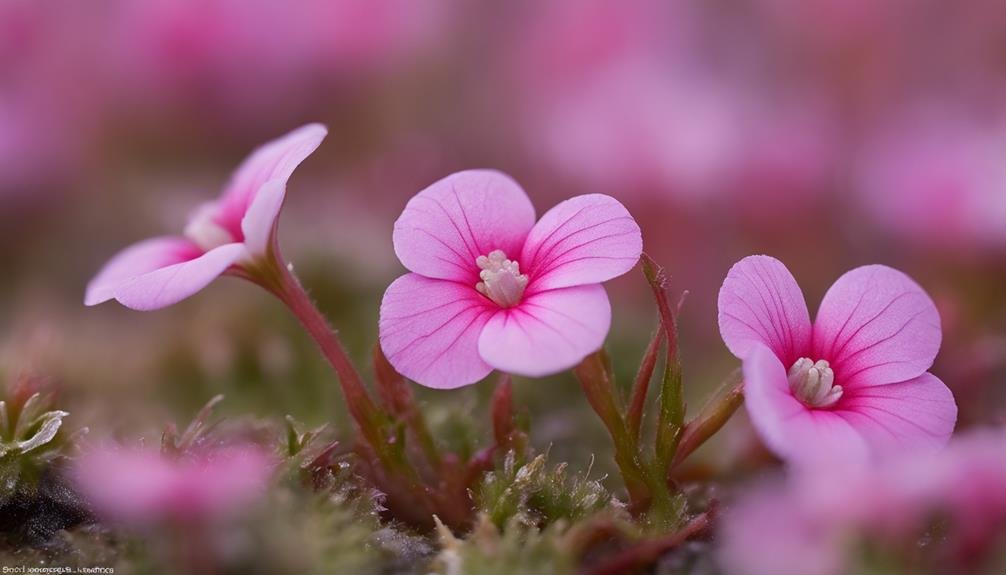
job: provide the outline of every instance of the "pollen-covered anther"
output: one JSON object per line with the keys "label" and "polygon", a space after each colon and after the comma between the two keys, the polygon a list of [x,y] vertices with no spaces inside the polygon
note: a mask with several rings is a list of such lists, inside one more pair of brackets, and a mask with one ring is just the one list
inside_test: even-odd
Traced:
{"label": "pollen-covered anther", "polygon": [[482,255],[476,258],[476,263],[481,270],[479,277],[483,280],[476,284],[476,290],[500,306],[506,308],[512,307],[519,304],[529,280],[527,274],[521,274],[518,262],[507,259],[506,254],[501,250],[495,250],[486,255]]}
{"label": "pollen-covered anther", "polygon": [[821,408],[833,405],[842,397],[843,389],[841,385],[834,385],[834,372],[827,361],[821,360],[815,362],[808,358],[799,358],[789,370],[788,375],[789,386],[795,397],[808,406]]}

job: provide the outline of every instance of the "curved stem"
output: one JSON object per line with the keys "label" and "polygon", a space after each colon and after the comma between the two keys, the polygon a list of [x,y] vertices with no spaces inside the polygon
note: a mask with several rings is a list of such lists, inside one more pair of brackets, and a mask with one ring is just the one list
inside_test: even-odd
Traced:
{"label": "curved stem", "polygon": [[670,472],[722,428],[744,401],[743,389],[744,385],[738,369],[725,381],[724,386],[731,386],[728,391],[712,401],[700,412],[698,416],[685,426],[678,449],[670,465]]}
{"label": "curved stem", "polygon": [[386,453],[386,440],[382,432],[384,415],[371,398],[359,374],[347,354],[337,333],[330,325],[291,270],[283,261],[277,250],[273,249],[267,258],[256,267],[247,267],[239,275],[256,283],[273,294],[284,303],[314,340],[336,373],[348,410],[368,442],[382,459]]}

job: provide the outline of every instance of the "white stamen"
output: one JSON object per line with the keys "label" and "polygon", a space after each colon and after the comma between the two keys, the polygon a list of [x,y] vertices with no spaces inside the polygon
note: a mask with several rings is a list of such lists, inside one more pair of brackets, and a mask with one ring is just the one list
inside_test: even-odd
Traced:
{"label": "white stamen", "polygon": [[788,380],[790,388],[796,397],[807,406],[814,407],[827,407],[836,403],[843,396],[843,388],[839,385],[834,385],[834,372],[827,361],[821,360],[814,362],[808,358],[799,358],[788,371]]}
{"label": "white stamen", "polygon": [[520,274],[519,263],[508,259],[503,251],[495,250],[486,255],[482,255],[476,258],[476,263],[481,270],[480,275],[482,281],[477,283],[476,290],[502,307],[507,308],[515,306],[520,303],[523,294],[529,280],[527,274]]}
{"label": "white stamen", "polygon": [[205,251],[236,241],[230,233],[215,221],[213,204],[206,204],[195,210],[184,230],[184,235],[190,239]]}

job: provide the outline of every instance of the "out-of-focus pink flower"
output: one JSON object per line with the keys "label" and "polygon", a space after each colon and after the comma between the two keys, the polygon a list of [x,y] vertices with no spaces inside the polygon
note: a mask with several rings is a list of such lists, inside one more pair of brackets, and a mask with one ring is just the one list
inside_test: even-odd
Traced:
{"label": "out-of-focus pink flower", "polygon": [[[37,193],[39,189],[48,190],[48,185],[61,181],[77,167],[82,156],[77,136],[72,129],[66,130],[68,123],[54,117],[52,112],[33,97],[0,93],[0,206],[15,201],[38,201]],[[65,137],[54,136],[68,130]]]}
{"label": "out-of-focus pink flower", "polygon": [[853,48],[885,36],[904,34],[905,20],[911,19],[913,4],[902,0],[894,0],[882,3],[872,2],[868,0],[757,0],[756,4],[762,12],[770,17],[770,23],[779,27],[774,33],[794,36],[794,40],[804,47],[830,51]]}
{"label": "out-of-focus pink flower", "polygon": [[816,518],[790,499],[791,494],[776,483],[758,485],[749,491],[741,502],[724,514],[720,521],[721,530],[719,560],[726,573],[733,575],[836,575],[841,572],[843,553],[841,541],[837,541],[828,517]]}
{"label": "out-of-focus pink flower", "polygon": [[506,175],[494,171],[476,170],[456,173],[431,185],[411,199],[395,225],[393,238],[396,254],[410,272],[391,284],[384,295],[380,315],[380,341],[385,354],[399,372],[424,385],[437,388],[453,388],[477,382],[495,368],[522,375],[540,376],[570,368],[602,345],[610,325],[610,303],[601,283],[625,273],[637,263],[642,247],[641,231],[633,218],[617,200],[601,194],[577,196],[556,205],[535,224],[535,210],[522,188]]}
{"label": "out-of-focus pink flower", "polygon": [[395,64],[421,53],[437,39],[445,15],[442,2],[417,4],[403,0],[303,0],[295,6],[261,0],[152,0],[140,3],[124,3],[118,9],[115,24],[110,31],[117,52],[108,57],[134,105],[149,102],[206,106],[224,117],[261,121],[264,114],[283,118],[295,115],[302,105],[318,103],[314,99],[325,95],[325,83],[394,68]]}
{"label": "out-of-focus pink flower", "polygon": [[780,457],[796,463],[818,463],[822,460],[865,461],[894,450],[942,448],[956,423],[957,408],[951,392],[939,379],[927,372],[939,349],[942,338],[939,315],[930,297],[906,274],[882,265],[857,267],[840,277],[827,292],[812,325],[802,292],[785,265],[768,256],[750,256],[733,265],[721,289],[718,300],[720,333],[731,352],[743,361],[746,406],[757,431],[770,449]]}
{"label": "out-of-focus pink flower", "polygon": [[264,255],[274,240],[274,233],[286,191],[286,183],[296,167],[316,149],[327,134],[327,128],[318,124],[309,124],[259,148],[240,166],[219,198],[198,208],[190,218],[183,236],[165,236],[146,240],[128,247],[113,257],[87,286],[84,304],[95,305],[114,298],[125,306],[139,310],[153,310],[173,304],[194,294],[233,266],[239,267]]}
{"label": "out-of-focus pink flower", "polygon": [[523,106],[520,116],[530,149],[560,172],[597,189],[617,193],[668,188],[677,197],[701,195],[723,184],[726,175],[735,171],[739,140],[736,134],[740,104],[719,76],[695,58],[695,10],[680,2],[588,0],[551,2],[527,18],[528,25],[519,27],[520,43],[509,53],[509,73],[517,102]]}
{"label": "out-of-focus pink flower", "polygon": [[0,82],[0,204],[11,202],[40,203],[51,195],[65,193],[78,187],[68,183],[92,158],[96,146],[89,146],[101,124],[104,110],[99,82],[93,70],[96,58],[93,44],[84,32],[100,25],[102,11],[59,0],[55,4],[44,7],[35,3],[5,2],[0,5],[0,68],[3,78]]}
{"label": "out-of-focus pink flower", "polygon": [[1006,247],[1006,175],[1002,160],[1006,144],[1001,122],[979,123],[951,113],[928,108],[914,110],[879,131],[867,145],[859,158],[856,181],[859,196],[881,230],[927,247],[958,248]]}
{"label": "out-of-focus pink flower", "polygon": [[[515,19],[522,24],[512,31],[520,35],[520,42],[507,42],[508,75],[523,92],[523,97],[533,100],[550,98],[576,92],[587,87],[597,75],[630,61],[649,57],[655,52],[667,53],[666,48],[679,46],[694,29],[694,23],[684,3],[655,0],[558,0],[542,4],[525,4],[527,12],[519,13]],[[671,54],[679,54],[679,50],[671,50]]]}
{"label": "out-of-focus pink flower", "polygon": [[198,453],[186,453],[174,459],[152,449],[116,449],[104,447],[85,452],[75,463],[71,475],[76,486],[101,517],[138,528],[166,523],[202,523],[225,519],[237,513],[262,496],[273,473],[274,462],[262,449],[252,446],[231,446]]}
{"label": "out-of-focus pink flower", "polygon": [[544,155],[564,173],[571,174],[605,190],[666,189],[675,197],[706,196],[722,187],[731,173],[736,173],[742,149],[737,133],[741,105],[716,81],[693,75],[673,77],[653,63],[644,65],[630,64],[596,78],[589,88],[570,94],[551,105],[535,123],[536,127],[533,135]]}
{"label": "out-of-focus pink flower", "polygon": [[551,2],[521,30],[521,45],[510,54],[515,99],[524,106],[520,116],[529,148],[555,170],[579,183],[614,195],[645,194],[651,199],[696,204],[713,196],[727,196],[743,205],[745,215],[777,219],[808,210],[827,188],[834,161],[836,133],[829,98],[807,97],[813,86],[789,94],[773,84],[754,84],[739,70],[707,56],[720,48],[727,51],[758,41],[752,37],[737,38],[731,29],[729,45],[710,48],[710,29],[723,24],[716,11],[679,2],[589,0],[584,2]]}
{"label": "out-of-focus pink flower", "polygon": [[[925,533],[934,519],[941,521],[941,537],[930,541],[928,547],[943,547],[936,555],[945,559],[976,561],[1000,539],[1006,526],[1006,458],[1001,457],[1006,435],[1002,430],[979,430],[954,438],[945,450],[935,453],[901,452],[874,466],[825,465],[803,469],[783,481],[770,481],[754,487],[723,517],[720,559],[727,572],[740,575],[833,575],[856,572],[857,545],[867,544],[873,549],[920,549],[916,540]],[[935,564],[932,572],[943,572]]]}
{"label": "out-of-focus pink flower", "polygon": [[789,98],[755,97],[756,103],[746,107],[744,116],[732,129],[739,149],[737,165],[730,182],[726,184],[725,194],[744,216],[771,222],[809,217],[833,188],[841,139],[834,107],[827,98],[801,93]]}

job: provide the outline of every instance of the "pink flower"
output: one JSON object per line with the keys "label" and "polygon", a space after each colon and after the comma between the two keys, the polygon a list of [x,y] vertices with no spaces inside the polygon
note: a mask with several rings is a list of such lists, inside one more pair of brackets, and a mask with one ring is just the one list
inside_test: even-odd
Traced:
{"label": "pink flower", "polygon": [[[743,575],[833,575],[857,572],[858,545],[868,545],[871,551],[929,553],[925,560],[933,573],[960,571],[962,564],[943,565],[934,561],[983,560],[1006,531],[1006,458],[1001,457],[1006,438],[1003,430],[978,430],[954,438],[946,449],[937,453],[901,452],[875,466],[826,465],[803,469],[782,481],[768,481],[748,491],[724,517],[719,557],[727,573]],[[941,522],[941,536],[920,547],[917,540],[935,518]]]}
{"label": "pink flower", "polygon": [[165,236],[149,239],[130,246],[113,257],[87,286],[85,304],[90,306],[114,299],[128,307],[139,310],[153,310],[171,305],[196,293],[217,277],[233,268],[237,269],[264,256],[274,240],[274,232],[285,195],[287,181],[297,166],[319,146],[328,132],[323,125],[309,124],[259,148],[238,168],[220,198],[197,209],[190,218],[182,236]]}
{"label": "pink flower", "polygon": [[509,177],[496,171],[462,171],[436,182],[411,199],[394,227],[394,250],[409,272],[392,283],[385,293],[380,312],[380,341],[385,354],[398,372],[424,385],[436,388],[453,388],[477,382],[495,368],[522,375],[541,376],[571,367],[601,347],[610,325],[610,304],[601,283],[625,273],[637,263],[643,245],[639,227],[623,205],[611,197],[596,194],[577,196],[556,205],[535,224],[535,211],[525,192]]}
{"label": "pink flower", "polygon": [[840,540],[828,516],[819,517],[808,512],[790,490],[782,488],[779,483],[769,482],[749,490],[737,505],[726,512],[720,522],[718,561],[726,574],[733,575],[837,575],[842,572],[843,548]]}
{"label": "pink flower", "polygon": [[531,136],[543,157],[565,173],[605,189],[651,189],[670,190],[677,198],[706,198],[721,188],[726,178],[737,171],[742,142],[738,135],[742,105],[724,82],[676,72],[663,71],[666,63],[632,61],[595,76],[589,86],[559,99],[541,113],[532,116]]}
{"label": "pink flower", "polygon": [[989,121],[970,118],[963,114],[934,107],[913,106],[873,134],[857,161],[855,188],[868,213],[882,231],[927,248],[961,250],[1006,247],[1006,174],[1002,169],[1003,132],[1004,124],[1001,118]]}
{"label": "pink flower", "polygon": [[116,95],[137,104],[152,107],[163,116],[164,107],[197,106],[212,114],[213,121],[249,122],[262,126],[262,122],[294,116],[307,107],[322,106],[327,92],[317,87],[335,82],[362,82],[374,75],[386,74],[430,51],[445,34],[448,14],[444,2],[424,2],[421,7],[407,0],[302,0],[294,7],[265,0],[150,0],[142,3],[121,2],[104,24],[108,54],[102,59],[112,80],[106,89],[116,89]]}
{"label": "pink flower", "polygon": [[232,446],[195,454],[186,454],[174,460],[153,449],[122,449],[98,448],[85,453],[75,462],[71,475],[76,486],[100,515],[109,520],[137,527],[156,525],[168,522],[206,522],[227,518],[261,497],[272,475],[274,463],[268,454],[255,446]]}
{"label": "pink flower", "polygon": [[750,256],[733,265],[719,293],[719,330],[729,350],[743,361],[746,404],[752,422],[767,446],[783,459],[801,463],[826,459],[863,461],[897,449],[942,447],[953,431],[957,410],[952,393],[939,379],[926,371],[932,364],[941,343],[940,317],[931,299],[911,278],[899,271],[880,265],[862,266],[846,273],[828,290],[812,325],[802,292],[787,268],[778,260],[765,256]]}

